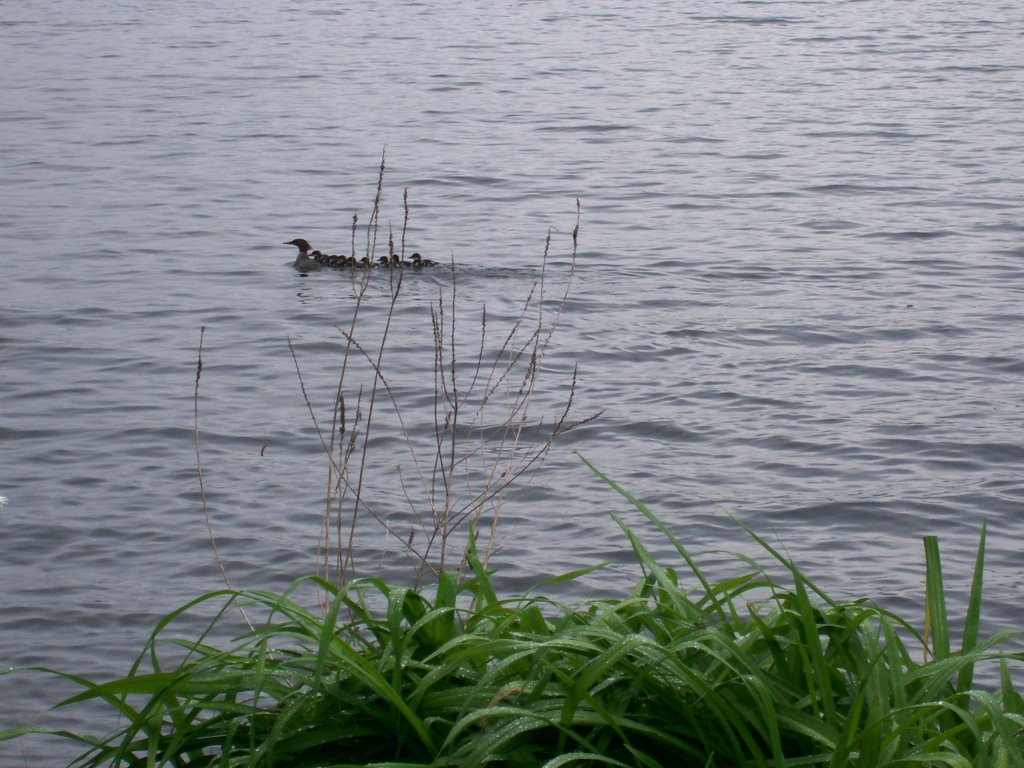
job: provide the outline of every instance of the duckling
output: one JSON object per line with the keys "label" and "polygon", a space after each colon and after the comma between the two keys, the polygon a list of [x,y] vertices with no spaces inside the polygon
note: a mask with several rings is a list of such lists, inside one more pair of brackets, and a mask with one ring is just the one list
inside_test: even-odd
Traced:
{"label": "duckling", "polygon": [[391,255],[391,267],[404,267],[411,266],[410,262],[402,259],[399,254],[396,253]]}
{"label": "duckling", "polygon": [[373,266],[372,262],[370,261],[369,257],[365,256],[357,261],[355,265],[364,268],[369,268]]}
{"label": "duckling", "polygon": [[295,245],[298,249],[298,254],[293,265],[293,267],[303,272],[320,269],[322,265],[317,257],[318,255],[322,256],[319,251],[312,251],[309,242],[301,238],[296,239],[283,243],[289,245]]}
{"label": "duckling", "polygon": [[377,259],[377,263],[382,267],[391,267],[392,265],[391,259],[387,255],[382,255]]}
{"label": "duckling", "polygon": [[411,262],[413,267],[437,266],[437,262],[432,260],[422,258],[421,253],[413,253],[411,257]]}

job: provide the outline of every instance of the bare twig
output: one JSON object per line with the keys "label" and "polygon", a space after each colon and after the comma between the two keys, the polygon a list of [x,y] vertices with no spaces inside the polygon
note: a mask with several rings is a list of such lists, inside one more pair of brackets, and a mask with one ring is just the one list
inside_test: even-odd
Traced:
{"label": "bare twig", "polygon": [[[487,349],[492,322],[483,306],[475,355],[464,361],[459,341],[458,298],[455,260],[450,261],[450,285],[443,286],[430,310],[434,376],[433,433],[421,433],[405,418],[397,390],[384,369],[385,353],[393,333],[406,269],[403,265],[409,224],[408,189],[402,197],[403,216],[400,234],[388,229],[388,252],[399,256],[389,272],[390,295],[382,313],[383,326],[372,345],[356,336],[368,295],[369,269],[352,271],[361,276],[350,321],[338,329],[344,341],[329,436],[316,416],[300,372],[300,388],[327,459],[327,500],[317,555],[319,573],[343,585],[359,571],[355,560],[357,536],[365,529],[359,518],[364,514],[384,531],[383,557],[393,537],[404,554],[417,563],[416,580],[447,570],[462,573],[471,543],[466,535],[487,537],[482,559],[487,563],[496,548],[496,528],[510,485],[528,480],[544,462],[556,437],[597,416],[571,421],[578,374],[574,367],[563,406],[555,419],[531,418],[542,363],[563,313],[575,270],[580,217],[579,200],[572,238],[572,262],[559,300],[549,301],[549,260],[554,229],[546,235],[541,271],[496,348]],[[392,516],[368,503],[371,436],[378,427],[378,405],[388,405],[412,459],[405,469],[398,462],[394,474],[414,525],[392,521]],[[373,262],[380,222],[385,164],[382,154],[374,203],[366,228],[366,260]],[[426,462],[421,441],[430,434],[432,459]],[[355,383],[356,370],[369,370],[371,380]],[[353,216],[352,247],[354,257],[357,218]],[[334,545],[334,568],[327,563]],[[298,370],[295,348],[288,342]],[[476,524],[486,518],[484,532]]]}
{"label": "bare twig", "polygon": [[[222,558],[220,554],[213,528],[206,497],[200,442],[199,415],[199,386],[203,366],[202,353],[205,334],[205,326],[201,326],[201,331],[197,359],[194,398],[194,442],[199,486],[203,513],[207,528],[213,553],[219,569],[226,586],[229,590],[234,590]],[[255,628],[240,603],[238,608],[244,620],[251,630]]]}

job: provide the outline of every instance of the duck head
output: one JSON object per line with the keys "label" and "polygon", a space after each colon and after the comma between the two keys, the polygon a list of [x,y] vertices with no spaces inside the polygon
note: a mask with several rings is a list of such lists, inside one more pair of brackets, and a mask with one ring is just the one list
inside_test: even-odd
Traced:
{"label": "duck head", "polygon": [[309,252],[311,248],[310,244],[305,239],[297,238],[296,239],[283,243],[287,245],[292,245],[296,246],[301,254],[305,254]]}

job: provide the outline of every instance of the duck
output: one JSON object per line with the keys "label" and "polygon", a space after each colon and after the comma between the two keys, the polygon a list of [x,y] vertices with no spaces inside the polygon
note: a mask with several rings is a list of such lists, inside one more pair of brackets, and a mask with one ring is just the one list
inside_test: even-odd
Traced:
{"label": "duck", "polygon": [[423,267],[436,266],[438,262],[428,259],[424,259],[419,252],[411,254],[411,265],[414,267]]}
{"label": "duck", "polygon": [[309,242],[301,238],[296,239],[283,243],[287,245],[295,245],[298,249],[298,254],[293,264],[294,268],[304,272],[321,268],[323,255],[318,251],[312,251]]}
{"label": "duck", "polygon": [[377,264],[382,267],[391,267],[392,263],[391,259],[385,255],[381,255],[377,260]]}
{"label": "duck", "polygon": [[396,253],[391,255],[390,264],[393,267],[405,267],[412,266],[410,262],[401,258],[399,254]]}

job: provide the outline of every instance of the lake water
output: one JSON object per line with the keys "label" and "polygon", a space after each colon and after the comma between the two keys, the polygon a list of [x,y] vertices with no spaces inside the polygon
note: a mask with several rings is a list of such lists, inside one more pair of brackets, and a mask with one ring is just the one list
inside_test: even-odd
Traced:
{"label": "lake water", "polygon": [[[1024,625],[1021,596],[1024,495],[1024,12],[1018,2],[859,0],[830,2],[346,3],[43,2],[5,5],[1,22],[0,204],[0,493],[11,501],[0,513],[0,667],[43,664],[98,677],[123,672],[160,615],[221,582],[203,517],[193,440],[193,398],[200,327],[206,326],[199,411],[207,501],[227,570],[236,586],[281,588],[314,568],[327,470],[287,345],[292,340],[315,413],[328,421],[354,296],[347,273],[296,273],[286,241],[300,236],[331,252],[348,252],[353,212],[362,254],[382,150],[387,149],[380,241],[402,228],[404,188],[409,188],[408,251],[457,262],[458,324],[472,350],[485,304],[492,352],[538,277],[547,233],[552,229],[548,297],[557,296],[568,265],[578,197],[583,208],[576,276],[538,384],[533,414],[557,415],[574,362],[579,364],[575,414],[604,413],[554,446],[541,470],[505,505],[495,563],[510,588],[605,559],[615,565],[575,587],[574,597],[616,592],[632,578],[626,543],[607,512],[640,519],[578,461],[577,450],[650,505],[693,550],[755,551],[729,513],[781,545],[821,584],[848,598],[868,594],[916,616],[923,599],[921,535],[940,535],[953,608],[962,608],[981,522],[990,523],[987,606],[991,628]],[[432,306],[451,277],[438,267],[404,279],[385,361],[417,435],[433,420]],[[67,687],[23,673],[0,677],[0,727],[39,721],[94,726],[93,714],[38,716]],[[401,440],[381,432],[367,487],[385,518],[409,525],[398,474]],[[27,740],[0,745],[3,765],[50,764],[71,753],[66,745]],[[370,347],[389,303],[387,271],[372,276],[359,329]],[[397,543],[371,531],[363,562],[402,562]]]}

